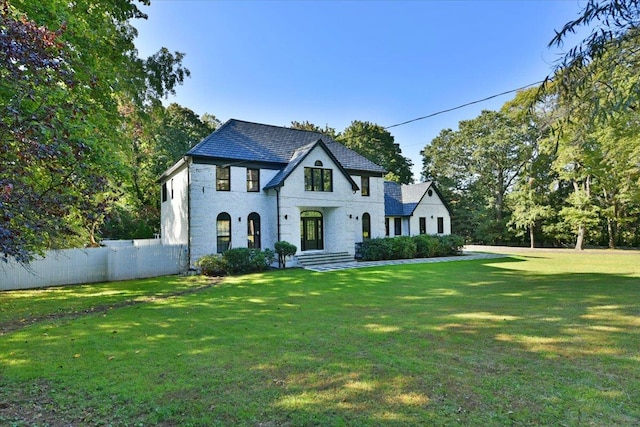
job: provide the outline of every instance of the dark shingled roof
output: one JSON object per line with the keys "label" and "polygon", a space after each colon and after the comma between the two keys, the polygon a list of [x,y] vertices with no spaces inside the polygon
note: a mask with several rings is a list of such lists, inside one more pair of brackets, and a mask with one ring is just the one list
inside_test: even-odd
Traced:
{"label": "dark shingled roof", "polygon": [[411,216],[417,206],[424,196],[427,191],[433,185],[430,181],[409,185],[401,185],[395,182],[385,181],[384,186],[385,216]]}
{"label": "dark shingled roof", "polygon": [[231,119],[190,150],[187,155],[193,157],[282,164],[284,166],[290,162],[298,149],[322,140],[328,149],[346,170],[352,170],[383,174],[385,169],[325,135],[315,132],[255,123]]}
{"label": "dark shingled roof", "polygon": [[319,140],[314,143],[306,145],[294,151],[293,155],[286,167],[280,170],[264,188],[264,189],[275,188],[284,185],[284,181],[289,175],[316,146],[320,146],[332,159],[335,162],[339,169],[344,175],[351,185],[353,191],[359,190],[357,185],[341,165],[327,146],[320,138]]}

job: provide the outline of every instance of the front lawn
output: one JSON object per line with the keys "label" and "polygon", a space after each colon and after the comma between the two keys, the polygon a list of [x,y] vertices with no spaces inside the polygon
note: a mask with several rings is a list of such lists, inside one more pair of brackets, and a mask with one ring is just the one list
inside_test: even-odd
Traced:
{"label": "front lawn", "polygon": [[203,279],[168,278],[37,291],[0,292],[0,349],[0,425],[203,425],[293,426],[304,425],[639,425],[640,417],[640,254],[536,252],[498,259],[379,267],[322,273],[290,270],[227,278],[212,287]]}

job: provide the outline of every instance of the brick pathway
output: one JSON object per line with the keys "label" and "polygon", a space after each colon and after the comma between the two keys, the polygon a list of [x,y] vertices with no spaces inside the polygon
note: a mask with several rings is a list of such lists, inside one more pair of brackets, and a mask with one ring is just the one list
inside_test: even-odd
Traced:
{"label": "brick pathway", "polygon": [[329,264],[307,267],[305,269],[316,272],[324,272],[333,271],[356,268],[363,268],[377,266],[407,264],[430,263],[474,260],[479,259],[485,259],[502,258],[510,255],[504,254],[482,253],[471,252],[463,252],[463,255],[457,256],[425,258],[408,259],[375,261],[363,261],[359,262],[355,261],[345,263]]}

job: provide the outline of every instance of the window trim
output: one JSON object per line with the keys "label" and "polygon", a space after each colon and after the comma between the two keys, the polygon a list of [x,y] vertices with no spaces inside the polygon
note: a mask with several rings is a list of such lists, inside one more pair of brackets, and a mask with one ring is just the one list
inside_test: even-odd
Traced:
{"label": "window trim", "polygon": [[366,197],[370,196],[370,177],[368,176],[361,176],[361,196]]}
{"label": "window trim", "polygon": [[371,215],[367,212],[366,212],[362,214],[362,240],[370,240],[371,238]]}
{"label": "window trim", "polygon": [[[229,214],[225,212],[222,212],[218,214],[216,221],[216,253],[222,253],[227,250],[231,249],[231,243],[232,229],[231,218]],[[221,226],[224,222],[228,222],[228,234],[221,234]]]}
{"label": "window trim", "polygon": [[440,234],[444,234],[444,217],[437,217],[437,233]]}
{"label": "window trim", "polygon": [[[260,169],[254,168],[246,168],[247,188],[247,192],[259,192],[260,190]],[[256,172],[257,174],[257,178],[255,179],[251,179],[251,172]]]}
{"label": "window trim", "polygon": [[305,191],[324,192],[333,192],[333,170],[328,168],[306,167],[304,169],[304,185]]}
{"label": "window trim", "polygon": [[[247,220],[247,247],[255,249],[261,249],[261,220],[260,216],[257,212],[253,212],[248,215]],[[253,230],[251,229],[253,224]],[[253,231],[253,234],[250,233]],[[253,237],[253,240],[250,238]]]}
{"label": "window trim", "polygon": [[394,235],[397,236],[401,236],[402,234],[402,218],[398,217],[394,218]]}
{"label": "window trim", "polygon": [[426,234],[426,217],[419,217],[419,234]]}
{"label": "window trim", "polygon": [[[230,191],[231,183],[231,173],[230,166],[224,166],[216,165],[216,191]],[[227,176],[225,178],[222,174],[224,171]]]}

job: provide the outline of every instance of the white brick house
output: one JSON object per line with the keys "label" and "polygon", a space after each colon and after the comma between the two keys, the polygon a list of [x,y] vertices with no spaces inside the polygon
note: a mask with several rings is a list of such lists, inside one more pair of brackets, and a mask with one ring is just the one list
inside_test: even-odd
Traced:
{"label": "white brick house", "polygon": [[394,182],[384,182],[385,211],[385,235],[390,236],[427,234],[434,235],[438,234],[443,235],[451,233],[451,210],[434,183],[430,182],[425,182],[409,185],[400,185]]}
{"label": "white brick house", "polygon": [[[241,121],[231,119],[197,145],[159,178],[162,189],[161,214],[162,244],[188,244],[191,265],[203,255],[223,252],[229,248],[248,247],[272,249],[277,241],[288,241],[298,247],[298,254],[313,253],[344,253],[353,258],[356,244],[365,238],[385,237],[385,194],[384,169],[325,135],[319,133]],[[451,228],[447,214],[447,234]],[[441,215],[434,212],[427,215]]]}

